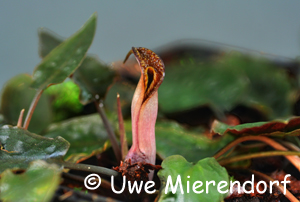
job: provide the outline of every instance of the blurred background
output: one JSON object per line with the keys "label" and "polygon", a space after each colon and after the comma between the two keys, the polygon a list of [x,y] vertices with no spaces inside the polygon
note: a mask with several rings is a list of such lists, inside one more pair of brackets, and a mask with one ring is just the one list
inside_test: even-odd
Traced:
{"label": "blurred background", "polygon": [[96,54],[105,62],[110,62],[123,59],[132,46],[141,46],[158,51],[164,48],[176,47],[187,44],[200,45],[229,47],[234,46],[245,48],[271,54],[280,60],[289,58],[294,59],[300,55],[300,22],[299,1],[262,1],[258,0],[248,1],[194,1],[184,2],[176,0],[164,1],[92,1],[87,2],[78,0],[68,1],[45,1],[32,0],[28,1],[0,1],[0,66],[1,70],[0,77],[0,87],[13,76],[19,73],[31,73],[40,60],[38,56],[38,43],[37,28],[46,27],[64,37],[68,37],[76,31],[89,17],[94,12],[98,12],[98,25],[95,38],[89,52]]}
{"label": "blurred background", "polygon": [[[105,1],[59,0],[44,1],[38,0],[16,1],[0,0],[0,127],[5,124],[16,125],[22,108],[26,115],[36,93],[30,86],[34,79],[30,75],[41,60],[39,54],[44,57],[64,39],[76,32],[95,11],[98,15],[96,35],[87,55],[74,73],[63,83],[51,86],[44,91],[34,112],[28,130],[37,134],[53,138],[60,136],[67,140],[71,145],[65,159],[78,162],[88,159],[84,163],[110,168],[119,165],[113,154],[103,122],[96,112],[101,110],[103,105],[110,122],[118,137],[118,128],[116,94],[120,93],[121,107],[125,122],[125,127],[129,145],[131,141],[131,101],[140,76],[140,68],[132,55],[124,66],[121,62],[132,47],[145,47],[152,50],[160,56],[165,64],[165,78],[158,91],[158,116],[155,129],[158,164],[166,157],[176,154],[182,155],[189,161],[196,162],[200,159],[210,157],[235,138],[229,134],[223,134],[226,128],[240,124],[255,123],[236,127],[248,127],[251,134],[270,133],[277,130],[285,132],[279,134],[288,137],[282,140],[293,148],[300,147],[300,138],[291,136],[299,134],[299,118],[289,122],[279,123],[272,122],[259,128],[253,126],[258,122],[285,119],[300,115],[300,0],[284,1],[280,0],[264,1],[260,0],[242,1],[225,0],[205,1],[154,0],[142,1],[125,1],[109,0]],[[288,164],[274,157],[268,159],[262,158],[253,163],[251,169],[268,173],[284,168]],[[252,152],[270,151],[269,147],[247,144],[247,146],[235,147],[225,158]],[[23,140],[8,138],[12,149],[2,148],[11,151],[26,151],[26,159],[34,159],[38,157],[27,158],[27,148],[32,152],[31,144],[21,144]],[[67,195],[78,187],[76,192],[82,188],[66,180],[56,193],[56,197],[67,199]],[[65,52],[59,56],[66,71],[70,61],[76,62],[76,57],[70,59]],[[44,77],[62,76],[56,72],[38,70]],[[60,148],[53,145],[44,149],[34,145],[36,149],[45,153]],[[247,160],[233,165],[244,169],[252,163]],[[99,189],[98,194],[111,197],[111,190]],[[76,179],[78,173],[74,172],[69,177],[63,174],[64,178]],[[58,64],[51,62],[51,66],[62,67]],[[298,171],[293,177],[300,179]],[[9,137],[4,132],[4,141]],[[79,201],[70,197],[69,201]],[[87,197],[83,191],[81,197]],[[286,173],[293,173],[286,169]]]}

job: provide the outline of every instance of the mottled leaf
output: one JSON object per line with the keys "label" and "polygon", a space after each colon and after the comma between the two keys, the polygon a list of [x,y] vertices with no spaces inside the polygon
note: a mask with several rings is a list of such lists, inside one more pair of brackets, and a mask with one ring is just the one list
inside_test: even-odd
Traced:
{"label": "mottled leaf", "polygon": [[[229,177],[225,168],[221,167],[218,163],[214,158],[206,158],[199,161],[196,164],[190,163],[184,158],[178,155],[167,157],[162,163],[162,168],[164,168],[157,173],[162,183],[163,189],[160,193],[160,197],[158,201],[164,202],[171,201],[177,202],[186,201],[201,201],[218,202],[223,201],[227,194],[223,194],[218,191],[218,185],[222,180],[221,186],[225,186],[220,191],[226,191],[229,187]],[[178,186],[176,190],[174,187],[174,193],[172,193],[172,190],[169,182],[172,182],[172,186],[175,186],[178,176],[180,176],[181,180],[182,187]],[[207,182],[211,181],[215,181],[215,185],[211,184],[207,187]],[[194,183],[199,188],[193,189]],[[203,189],[203,193],[195,193],[197,192],[201,192]],[[203,183],[201,187],[200,181]],[[189,181],[189,186],[187,185]]]}
{"label": "mottled leaf", "polygon": [[0,198],[4,201],[16,202],[23,201],[41,201],[46,202],[51,200],[55,191],[58,186],[60,182],[60,169],[54,164],[47,164],[46,162],[39,160],[33,161],[25,172],[21,174],[15,174],[10,170],[6,170],[1,174],[0,185]]}
{"label": "mottled leaf", "polygon": [[89,156],[102,151],[105,143],[108,140],[107,133],[104,127],[103,123],[98,114],[94,114],[96,115],[91,115],[72,119],[58,123],[50,125],[49,129],[46,132],[45,137],[50,137],[54,138],[60,136],[64,138],[69,141],[71,145],[69,150],[66,156],[67,159],[71,155],[75,155],[81,157],[75,160],[79,160],[82,158],[86,158]]}
{"label": "mottled leaf", "polygon": [[212,132],[218,134],[223,135],[228,133],[236,135],[260,135],[281,136],[300,136],[300,119],[299,117],[295,117],[287,120],[276,120],[268,122],[259,122],[243,124],[238,125],[234,126],[227,126],[229,125],[223,123],[216,120],[214,122],[212,125]]}
{"label": "mottled leaf", "polygon": [[[19,115],[21,110],[25,108],[25,114],[27,113],[30,105],[37,91],[29,87],[32,80],[32,76],[25,74],[20,74],[10,79],[2,90],[0,111],[1,111],[4,117],[6,123],[8,123],[12,125],[16,125],[18,120]],[[33,114],[31,122],[29,126],[28,130],[37,133],[39,133],[47,127],[51,123],[53,115],[49,98],[49,96],[43,94],[40,99]]]}
{"label": "mottled leaf", "polygon": [[[211,140],[202,134],[187,130],[182,127],[174,122],[158,121],[155,128],[156,144],[156,149],[158,154],[163,158],[176,154],[184,156],[188,161],[196,162],[203,158],[212,156],[219,150],[234,139],[232,136],[227,135],[215,140]],[[131,138],[131,122],[125,122],[125,127],[127,136],[130,142]]]}
{"label": "mottled leaf", "polygon": [[66,153],[69,147],[69,143],[61,137],[51,138],[44,137],[30,132],[21,128],[5,125],[0,128],[0,141],[1,145],[0,154],[0,173],[7,169],[26,169],[31,161],[40,159],[45,160],[56,158],[62,158]]}
{"label": "mottled leaf", "polygon": [[96,12],[90,18],[83,26],[80,30],[66,40],[50,52],[35,69],[33,75],[33,81],[31,87],[42,90],[46,89],[50,85],[60,83],[64,81],[68,76],[74,72],[76,68],[80,65],[85,56],[87,51],[91,44],[95,33],[96,27]]}

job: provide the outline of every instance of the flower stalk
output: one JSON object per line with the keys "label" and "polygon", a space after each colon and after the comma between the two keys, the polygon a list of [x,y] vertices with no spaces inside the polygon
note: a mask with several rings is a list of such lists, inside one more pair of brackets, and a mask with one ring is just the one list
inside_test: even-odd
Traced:
{"label": "flower stalk", "polygon": [[117,94],[117,104],[118,116],[119,128],[120,136],[121,152],[122,160],[124,160],[125,159],[127,154],[128,154],[128,146],[127,141],[126,134],[124,126],[124,122],[122,113],[120,100],[120,96],[121,95]]}

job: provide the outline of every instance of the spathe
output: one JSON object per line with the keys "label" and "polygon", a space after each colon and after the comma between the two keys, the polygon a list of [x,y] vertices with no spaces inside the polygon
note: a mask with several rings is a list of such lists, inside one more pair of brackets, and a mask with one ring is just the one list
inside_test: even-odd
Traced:
{"label": "spathe", "polygon": [[125,159],[131,159],[131,163],[141,162],[155,164],[156,153],[155,134],[155,125],[157,116],[158,106],[158,95],[157,90],[164,78],[164,65],[161,59],[152,51],[148,49],[144,48],[137,48],[133,47],[131,51],[127,55],[124,61],[125,62],[132,53],[133,53],[137,60],[141,69],[141,76],[136,89],[133,97],[131,109],[132,123],[132,146],[127,155]]}

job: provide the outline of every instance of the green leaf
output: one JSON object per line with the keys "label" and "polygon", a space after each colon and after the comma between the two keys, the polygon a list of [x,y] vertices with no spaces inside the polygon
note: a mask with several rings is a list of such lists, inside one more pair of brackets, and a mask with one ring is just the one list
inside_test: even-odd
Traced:
{"label": "green leaf", "polygon": [[0,173],[9,168],[12,169],[26,169],[31,161],[39,159],[46,160],[55,158],[59,159],[63,157],[66,153],[69,147],[69,143],[61,137],[51,138],[43,137],[39,135],[31,133],[28,131],[17,127],[13,127],[6,125],[0,128],[0,141],[1,145],[0,156]]}
{"label": "green leaf", "polygon": [[215,120],[213,124],[212,125],[212,132],[217,134],[224,135],[228,133],[230,134],[239,135],[259,135],[280,136],[299,136],[300,134],[300,117],[294,117],[296,118],[291,118],[287,120],[276,120],[268,122],[258,122],[252,123],[242,124],[235,126],[230,126],[221,122]]}
{"label": "green leaf", "polygon": [[37,89],[42,90],[46,89],[49,85],[60,83],[64,81],[68,76],[70,76],[80,64],[84,58],[92,42],[95,33],[96,27],[96,12],[90,18],[83,26],[80,30],[70,37],[50,52],[35,69],[33,75],[33,81],[31,87]]}
{"label": "green leaf", "polygon": [[166,69],[166,76],[163,83],[159,89],[159,105],[164,112],[168,113],[181,111],[194,108],[199,106],[208,104],[213,107],[218,107],[222,110],[225,108],[230,109],[236,104],[235,102],[242,95],[246,88],[245,80],[239,76],[241,70],[237,69],[233,69],[221,68],[206,64],[193,65],[180,66],[174,66]]}
{"label": "green leaf", "polygon": [[51,201],[54,193],[60,182],[60,171],[56,164],[47,164],[46,162],[39,160],[32,162],[29,167],[24,173],[20,174],[15,174],[10,170],[5,171],[1,174],[0,187],[0,198],[4,201],[16,202],[21,201],[42,201],[44,202]]}
{"label": "green leaf", "polygon": [[[220,186],[225,185],[220,191],[226,191],[229,187],[229,177],[225,168],[221,167],[214,158],[206,158],[199,161],[195,164],[190,163],[186,161],[186,159],[178,155],[167,157],[162,163],[162,168],[164,168],[157,173],[162,183],[163,189],[160,193],[160,202],[174,201],[178,202],[185,201],[203,201],[218,202],[223,201],[227,194],[220,194],[217,188],[220,181],[224,181]],[[168,177],[170,176],[169,180],[172,179],[172,185],[175,186],[178,175],[181,177],[182,193],[179,185],[175,193],[175,187],[173,195],[171,187],[168,181]],[[194,190],[199,191],[203,190],[203,193],[197,193],[193,190],[193,186],[196,181],[201,181],[204,185]],[[210,181],[215,181],[215,186],[209,184],[208,191],[206,188],[206,183]],[[195,186],[199,186],[201,185],[196,183]],[[189,181],[189,189],[187,187]],[[227,183],[227,186],[224,184]],[[187,190],[189,190],[188,194]]]}
{"label": "green leaf", "polygon": [[[6,123],[8,123],[12,125],[16,125],[18,120],[19,115],[21,110],[25,108],[25,114],[27,113],[30,105],[37,91],[29,87],[29,86],[32,81],[32,76],[25,74],[20,74],[10,79],[6,84],[2,91],[1,99],[1,103],[0,110],[4,117]],[[39,133],[47,127],[51,123],[53,115],[49,99],[49,96],[43,94],[41,97],[33,114],[31,123],[29,126],[28,130],[33,131],[31,132]]]}
{"label": "green leaf", "polygon": [[[81,90],[80,97],[80,101],[84,104],[91,102],[94,98],[99,99],[103,99],[107,91],[108,87],[112,84],[115,77],[116,77],[116,73],[110,67],[99,60],[97,56],[91,55],[87,55],[80,66],[75,72],[72,77],[75,83],[79,86]],[[49,52],[65,40],[56,34],[48,30],[40,29],[39,32],[39,53],[41,57],[45,57]]]}
{"label": "green leaf", "polygon": [[52,50],[62,43],[65,39],[50,30],[46,28],[39,28],[38,32],[39,42],[39,47],[38,51],[41,58],[43,58],[47,56]]}
{"label": "green leaf", "polygon": [[54,113],[54,122],[58,122],[74,116],[81,112],[84,106],[80,103],[79,98],[80,90],[78,86],[73,82],[69,80],[64,82],[63,83],[51,86],[45,90],[44,94],[49,95],[50,98],[51,96],[51,104],[52,110]]}
{"label": "green leaf", "polygon": [[[163,158],[176,154],[184,156],[188,161],[196,162],[202,158],[209,157],[215,154],[219,150],[234,139],[231,135],[227,135],[215,140],[211,140],[202,134],[187,130],[178,124],[174,122],[160,121],[158,120],[155,127],[156,147],[157,153]],[[125,122],[125,127],[127,136],[130,141],[131,139],[131,122]]]}
{"label": "green leaf", "polygon": [[240,103],[244,103],[248,106],[253,107],[263,112],[271,118],[277,118],[284,117],[292,115],[292,107],[295,101],[296,97],[295,88],[291,84],[290,80],[286,71],[273,64],[265,59],[252,58],[237,54],[232,54],[224,58],[224,62],[228,67],[231,66],[234,68],[242,68],[245,73],[244,79],[248,79],[248,86],[247,90],[244,94],[243,99],[240,100]]}
{"label": "green leaf", "polygon": [[197,64],[186,62],[180,65],[176,65],[166,68],[166,76],[163,83],[160,87],[159,92],[159,104],[163,112],[168,113],[178,112],[195,108],[204,105],[208,105],[217,112],[229,111],[238,105],[243,105],[255,108],[270,117],[281,117],[291,115],[292,109],[292,103],[291,96],[293,89],[290,83],[286,72],[273,65],[268,61],[261,59],[253,59],[242,55],[232,54],[228,54],[215,61]]}
{"label": "green leaf", "polygon": [[227,135],[217,139],[213,140],[207,138],[204,134],[188,131],[178,124],[174,122],[157,122],[155,131],[156,133],[156,138],[157,152],[164,158],[172,155],[177,154],[184,156],[187,160],[195,162],[202,158],[209,157],[215,154],[219,150],[230,142],[234,139],[232,136]]}
{"label": "green leaf", "polygon": [[82,158],[86,158],[96,153],[103,151],[104,144],[108,140],[107,133],[104,127],[103,123],[98,114],[91,115],[77,118],[76,118],[58,123],[50,125],[50,126],[45,135],[45,137],[50,137],[54,138],[60,136],[61,136],[70,142],[71,146],[66,156],[68,158],[72,155],[80,156],[76,160],[76,161]]}
{"label": "green leaf", "polygon": [[106,93],[109,86],[112,84],[116,74],[109,66],[101,62],[95,57],[90,56],[85,59],[79,68],[74,73],[72,78],[74,81],[79,86],[81,90],[80,99],[83,104],[86,104],[93,101],[95,99],[104,99]]}

